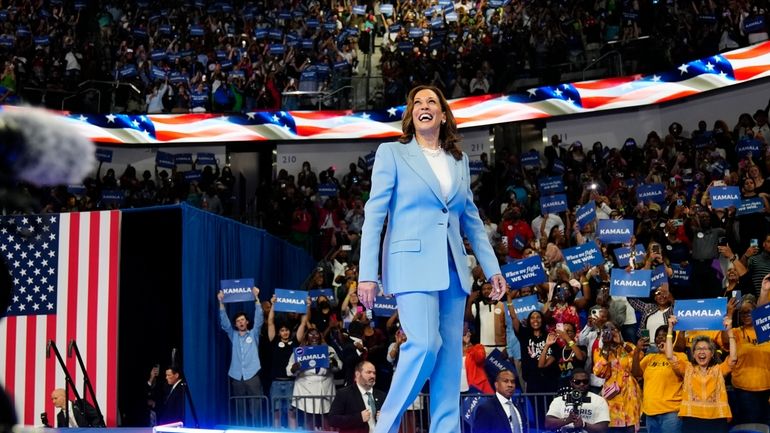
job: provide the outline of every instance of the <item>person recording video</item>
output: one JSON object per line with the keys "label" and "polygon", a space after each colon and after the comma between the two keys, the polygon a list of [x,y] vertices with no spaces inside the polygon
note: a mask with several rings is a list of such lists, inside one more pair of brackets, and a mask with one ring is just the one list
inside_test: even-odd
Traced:
{"label": "person recording video", "polygon": [[570,383],[570,387],[562,389],[559,394],[551,403],[546,414],[545,423],[546,429],[563,432],[596,433],[603,433],[608,431],[610,418],[609,407],[605,399],[597,394],[588,391],[589,385],[589,375],[585,370],[575,369]]}

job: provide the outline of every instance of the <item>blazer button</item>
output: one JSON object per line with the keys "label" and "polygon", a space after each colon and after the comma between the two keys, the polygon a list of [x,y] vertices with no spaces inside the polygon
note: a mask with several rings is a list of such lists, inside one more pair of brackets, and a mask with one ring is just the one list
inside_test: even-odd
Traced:
{"label": "blazer button", "polygon": [[448,214],[448,209],[444,208],[443,207],[442,212],[446,214],[447,212]]}

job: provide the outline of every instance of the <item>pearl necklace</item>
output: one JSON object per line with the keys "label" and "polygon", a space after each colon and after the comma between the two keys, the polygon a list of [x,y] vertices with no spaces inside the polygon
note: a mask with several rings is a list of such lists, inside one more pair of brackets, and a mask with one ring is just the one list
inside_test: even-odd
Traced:
{"label": "pearl necklace", "polygon": [[440,156],[443,150],[441,147],[434,149],[420,146],[423,152],[426,156],[435,157],[436,157]]}

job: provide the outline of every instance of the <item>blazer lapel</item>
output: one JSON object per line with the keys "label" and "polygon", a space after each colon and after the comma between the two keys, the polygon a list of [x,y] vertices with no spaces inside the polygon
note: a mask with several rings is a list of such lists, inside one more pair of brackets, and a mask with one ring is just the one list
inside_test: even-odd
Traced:
{"label": "blazer lapel", "polygon": [[465,173],[464,166],[464,159],[457,160],[452,157],[449,163],[449,167],[453,182],[452,185],[452,189],[448,196],[447,202],[451,201],[457,194],[459,190],[464,184],[464,177]]}
{"label": "blazer lapel", "polygon": [[399,146],[404,160],[427,185],[438,199],[443,203],[445,203],[438,180],[422,151],[414,138],[411,141],[403,146]]}

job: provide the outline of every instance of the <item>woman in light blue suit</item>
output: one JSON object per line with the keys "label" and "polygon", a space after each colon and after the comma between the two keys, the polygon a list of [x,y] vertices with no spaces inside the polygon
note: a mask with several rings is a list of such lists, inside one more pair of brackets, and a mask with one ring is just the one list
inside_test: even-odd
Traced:
{"label": "woman in light blue suit", "polygon": [[[420,86],[410,92],[402,124],[403,135],[396,141],[379,145],[374,163],[370,196],[365,207],[365,217],[362,233],[358,291],[361,302],[371,309],[376,293],[380,262],[384,293],[396,295],[401,325],[408,339],[402,347],[393,381],[375,428],[376,433],[396,433],[404,410],[413,402],[426,380],[430,379],[430,432],[451,433],[460,431],[459,397],[462,354],[463,311],[471,280],[462,237],[468,238],[479,262],[493,284],[493,298],[497,300],[505,293],[506,284],[474,203],[471,190],[468,158],[458,147],[460,137],[446,99],[436,87]],[[387,216],[387,226],[380,255],[381,233]]]}

